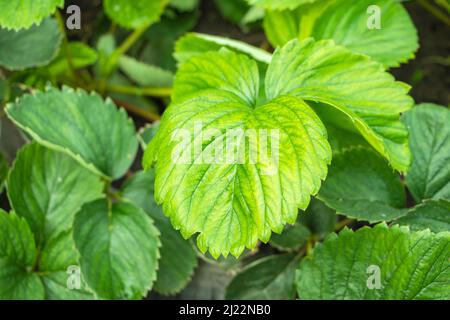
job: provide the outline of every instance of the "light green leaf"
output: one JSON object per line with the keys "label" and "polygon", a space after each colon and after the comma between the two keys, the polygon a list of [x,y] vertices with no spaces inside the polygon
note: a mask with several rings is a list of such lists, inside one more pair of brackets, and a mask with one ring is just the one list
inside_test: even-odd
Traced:
{"label": "light green leaf", "polygon": [[343,47],[335,45],[332,41],[320,41],[316,42],[312,39],[307,39],[303,41],[293,40],[281,49],[276,50],[266,75],[266,93],[269,100],[285,95],[292,95],[304,99],[323,103],[335,108],[343,113],[352,121],[354,126],[369,143],[380,153],[388,159],[393,167],[398,170],[406,171],[410,162],[410,156],[406,129],[400,121],[400,113],[410,109],[414,102],[407,94],[409,87],[403,83],[395,82],[393,77],[385,71],[382,65],[369,59],[365,56],[353,53]]}
{"label": "light green leaf", "polygon": [[336,1],[318,1],[311,5],[301,7],[293,11],[270,11],[266,13],[264,23],[265,32],[273,46],[282,46],[290,40],[295,38],[304,39],[311,36],[317,40],[330,39],[354,52],[368,55],[388,67],[394,67],[410,59],[414,58],[414,54],[418,47],[418,39],[417,32],[407,12],[397,0],[360,0],[356,2],[348,0],[340,0]]}
{"label": "light green leaf", "polygon": [[191,11],[195,9],[198,6],[199,0],[170,0],[169,4],[173,7],[180,11]]}
{"label": "light green leaf", "polygon": [[292,39],[304,39],[310,35],[316,19],[321,16],[326,8],[333,3],[333,1],[323,0],[305,4],[300,7],[293,10],[266,10],[264,16],[263,25],[265,33],[270,43],[275,47],[283,46]]}
{"label": "light green leaf", "polygon": [[[325,129],[319,119],[308,105],[298,98],[285,96],[260,104],[257,100],[259,96],[259,74],[256,62],[223,48],[220,52],[210,52],[193,58],[181,66],[176,78],[172,104],[165,112],[159,129],[146,152],[144,164],[147,169],[156,161],[155,200],[163,204],[164,213],[171,218],[172,224],[187,238],[198,232],[197,244],[204,253],[207,249],[214,257],[231,253],[238,257],[245,248],[253,249],[259,240],[267,243],[272,231],[281,232],[285,224],[295,222],[299,208],[306,209],[310,200],[310,195],[318,192],[321,182],[325,178],[331,155]],[[224,135],[233,134],[235,129],[252,132],[263,128],[270,137],[258,139],[228,139],[231,144],[224,148]],[[180,147],[178,139],[172,139],[173,129],[185,129],[189,134],[189,139],[183,147],[179,157],[172,158],[173,153]],[[190,139],[199,122],[202,130],[216,129],[223,133],[210,138],[207,144],[201,141],[203,136],[196,135],[194,139]],[[266,149],[267,155],[253,162],[251,153],[268,145],[267,139],[272,147]],[[218,156],[214,161],[197,162],[209,158],[213,152]],[[202,148],[196,148],[190,155],[193,144],[199,144]],[[176,163],[184,161],[179,159],[187,159],[187,163]]]}
{"label": "light green leaf", "polygon": [[173,78],[172,72],[163,69],[156,66],[151,65],[138,61],[133,58],[126,56],[122,56],[119,60],[119,65],[121,69],[131,80],[135,81],[138,85],[142,86],[161,87],[168,87],[172,86]]}
{"label": "light green leaf", "polygon": [[0,3],[0,26],[10,29],[20,29],[24,28],[26,29],[30,27],[34,24],[40,24],[43,19],[53,14],[59,6],[61,9],[64,5],[64,0],[41,0],[37,1],[33,0],[28,0],[12,1],[2,0]]}
{"label": "light green leaf", "polygon": [[[419,47],[417,31],[407,12],[401,3],[396,0],[360,0],[356,2],[348,0],[340,0],[329,6],[315,22],[313,29],[310,35],[316,39],[333,39],[336,43],[344,46],[354,52],[365,54],[370,56],[375,60],[380,62],[387,67],[395,67],[413,58],[415,53]],[[380,10],[380,24],[375,29],[372,22],[374,15],[374,11],[369,11],[376,6],[376,10]]]}
{"label": "light green leaf", "polygon": [[411,230],[418,231],[429,228],[433,232],[437,233],[439,232],[450,231],[450,202],[446,200],[428,200],[423,203],[411,209],[407,215],[393,222],[403,225],[409,226]]}
{"label": "light green leaf", "polygon": [[11,300],[44,299],[44,288],[42,283],[38,276],[32,273],[32,270],[37,256],[34,239],[33,235],[26,221],[13,213],[8,214],[0,209],[0,300]]}
{"label": "light green leaf", "polygon": [[398,175],[389,167],[385,160],[370,149],[362,148],[358,147],[345,150],[335,155],[327,177],[319,193],[318,198],[323,201],[329,207],[334,209],[339,213],[360,220],[366,220],[371,222],[382,221],[389,221],[406,214],[406,199],[405,190]]}
{"label": "light green leaf", "polygon": [[294,255],[289,254],[287,255],[273,255],[256,261],[250,264],[232,280],[227,289],[226,295],[226,299],[260,300],[286,300],[295,298],[295,285],[294,287],[295,271],[299,259]]}
{"label": "light green leaf", "polygon": [[110,203],[106,200],[99,200],[85,205],[76,215],[74,227],[74,240],[81,257],[80,261],[82,273],[88,285],[101,297],[107,299],[138,299],[143,297],[151,288],[156,277],[157,261],[159,257],[159,232],[154,226],[151,218],[147,216],[143,210],[129,203]]}
{"label": "light green leaf", "polygon": [[285,251],[294,251],[300,249],[307,241],[311,235],[311,233],[308,228],[301,224],[297,222],[293,225],[288,225],[285,229],[282,234],[275,234],[271,237],[270,244],[274,247],[280,250]]}
{"label": "light green leaf", "polygon": [[159,269],[157,273],[157,280],[154,285],[154,289],[159,293],[165,295],[178,293],[185,287],[190,280],[197,265],[197,256],[190,242],[182,238],[180,234],[172,228],[170,222],[163,214],[161,209],[155,202],[153,197],[154,187],[154,173],[150,171],[136,173],[131,179],[126,182],[123,188],[123,196],[128,199],[141,208],[154,220],[156,226],[161,234],[161,245],[160,252]]}
{"label": "light green leaf", "polygon": [[[74,243],[71,229],[51,237],[42,250],[39,265],[39,270],[45,289],[45,296],[47,300],[89,300],[94,299],[94,294],[89,290],[81,277],[78,261],[79,256]],[[80,277],[79,282],[80,288],[69,288],[70,280],[71,276]]]}
{"label": "light green leaf", "polygon": [[194,56],[203,54],[209,51],[218,51],[222,48],[225,47],[236,52],[245,54],[261,63],[269,64],[272,58],[271,54],[259,48],[252,46],[240,41],[222,37],[198,33],[189,33],[177,41],[174,55],[179,63],[184,63]]}
{"label": "light green leaf", "polygon": [[51,236],[59,233],[71,227],[75,213],[80,209],[83,204],[99,198],[102,194],[103,186],[99,178],[81,166],[67,155],[46,148],[36,143],[32,143],[24,147],[18,154],[7,182],[8,194],[11,204],[17,214],[27,219],[36,237],[37,244],[41,245]]}
{"label": "light green leaf", "polygon": [[128,29],[135,29],[158,21],[163,12],[166,5],[168,4],[169,0],[135,0],[131,1],[127,0],[104,0],[104,9],[107,15],[115,22],[121,26]]}
{"label": "light green leaf", "polygon": [[319,0],[245,0],[251,5],[253,5],[265,8],[266,9],[276,10],[280,10],[287,9],[292,10],[302,5],[315,2]]}
{"label": "light green leaf", "polygon": [[432,104],[422,104],[417,106],[405,114],[404,121],[410,133],[410,146],[413,157],[412,165],[407,175],[406,183],[414,198],[418,202],[424,199],[443,199],[450,200],[450,110],[444,107]]}
{"label": "light green leaf", "polygon": [[[56,57],[61,43],[62,37],[58,27],[57,22],[53,19],[46,19],[38,26],[34,26],[29,29],[16,31],[3,29],[0,28],[0,65],[10,70],[22,70],[28,68],[42,66],[46,65]],[[12,3],[14,1],[7,1]]]}
{"label": "light green leaf", "polygon": [[49,147],[66,153],[94,172],[113,179],[120,178],[128,169],[134,160],[138,146],[134,126],[123,109],[118,110],[112,101],[108,99],[105,101],[95,93],[89,94],[81,90],[76,91],[70,88],[64,87],[61,91],[50,87],[44,92],[38,92],[31,95],[25,95],[15,103],[7,106],[6,111],[9,117],[19,126],[39,142]]}
{"label": "light green leaf", "polygon": [[450,299],[450,270],[448,262],[450,257],[450,233],[433,234],[429,231],[415,232],[409,232],[408,228],[396,226],[389,228],[384,224],[380,224],[372,228],[365,227],[354,232],[346,228],[337,235],[329,236],[326,241],[315,248],[311,256],[306,257],[301,263],[296,275],[297,289],[300,299],[397,299],[401,300],[418,299]]}
{"label": "light green leaf", "polygon": [[264,9],[254,6],[249,8],[249,9],[245,15],[242,19],[240,23],[245,26],[248,25],[259,22],[261,20],[263,20],[265,14]]}

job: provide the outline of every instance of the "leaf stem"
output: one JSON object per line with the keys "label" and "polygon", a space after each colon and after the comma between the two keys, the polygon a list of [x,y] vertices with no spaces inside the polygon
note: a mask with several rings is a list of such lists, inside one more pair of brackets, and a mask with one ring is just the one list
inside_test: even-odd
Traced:
{"label": "leaf stem", "polygon": [[159,98],[166,97],[170,97],[172,92],[172,88],[168,87],[138,87],[130,86],[116,85],[110,84],[106,86],[106,90],[112,92],[140,96],[161,97]]}
{"label": "leaf stem", "polygon": [[160,120],[160,115],[151,112],[143,109],[131,104],[120,100],[114,99],[114,101],[118,106],[122,107],[128,111],[137,115],[151,122],[154,122]]}
{"label": "leaf stem", "polygon": [[428,11],[438,19],[445,24],[449,26],[450,26],[450,17],[434,6],[426,0],[418,0],[419,5],[420,5]]}
{"label": "leaf stem", "polygon": [[347,226],[353,222],[353,219],[349,219],[347,218],[337,223],[335,227],[335,231],[339,231],[340,230],[346,226]]}
{"label": "leaf stem", "polygon": [[134,30],[124,41],[113,53],[113,56],[115,56],[119,57],[126,53],[141,36],[149,27],[152,24],[146,24]]}

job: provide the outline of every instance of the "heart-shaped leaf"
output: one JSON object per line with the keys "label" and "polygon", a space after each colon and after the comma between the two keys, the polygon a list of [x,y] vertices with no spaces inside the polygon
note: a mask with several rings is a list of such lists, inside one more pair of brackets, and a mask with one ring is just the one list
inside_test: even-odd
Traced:
{"label": "heart-shaped leaf", "polygon": [[[306,209],[311,195],[318,192],[321,181],[326,175],[331,153],[325,129],[319,119],[309,106],[300,99],[287,96],[276,98],[271,101],[259,103],[259,72],[255,61],[227,50],[194,57],[183,65],[177,75],[172,105],[165,112],[158,132],[146,152],[146,168],[156,161],[156,200],[163,205],[164,213],[170,217],[173,224],[186,238],[200,231],[197,242],[202,251],[209,250],[214,257],[231,254],[239,256],[245,248],[255,248],[258,239],[267,242],[272,231],[281,232],[285,224],[295,222],[298,208]],[[173,152],[180,148],[179,141],[171,137],[175,129],[183,130],[189,134],[193,134],[182,148],[180,155],[173,157]],[[196,130],[214,130],[217,134],[202,142],[202,135],[195,135]],[[240,139],[223,139],[235,134],[236,130],[247,133]],[[258,138],[252,140],[251,133],[259,130]],[[254,159],[256,149],[260,155],[262,150],[267,153]],[[212,156],[217,158],[207,160]]]}

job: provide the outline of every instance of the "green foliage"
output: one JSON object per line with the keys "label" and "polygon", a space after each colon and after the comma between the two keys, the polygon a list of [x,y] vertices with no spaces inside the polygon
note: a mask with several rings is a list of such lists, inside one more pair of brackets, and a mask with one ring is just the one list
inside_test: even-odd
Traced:
{"label": "green foliage", "polygon": [[[301,42],[293,40],[275,52],[267,73],[265,86],[268,99],[283,95],[291,95],[306,100],[310,100],[323,103],[335,108],[346,115],[364,138],[380,153],[387,158],[393,167],[398,170],[406,171],[410,162],[410,154],[408,146],[407,132],[400,120],[400,113],[410,109],[414,103],[407,93],[409,87],[403,83],[395,82],[392,76],[384,71],[381,65],[359,54],[355,54],[341,46],[337,46],[331,41],[321,41],[315,42],[311,38]],[[314,71],[320,68],[320,72]]]}
{"label": "green foliage", "polygon": [[[429,231],[411,232],[406,228],[396,226],[389,228],[384,224],[380,224],[372,228],[365,227],[355,232],[345,229],[337,235],[333,235],[327,238],[323,244],[316,247],[312,255],[303,259],[296,275],[296,282],[298,294],[301,299],[431,299],[449,299],[450,279],[450,270],[447,265],[450,257],[450,233],[433,234]],[[370,271],[369,266],[378,266],[380,273],[380,288],[369,289],[368,283],[373,281],[369,277],[375,271]]]}
{"label": "green foliage", "polygon": [[198,6],[199,2],[199,0],[170,0],[169,3],[170,5],[178,10],[183,11],[189,11],[193,10]]}
{"label": "green foliage", "polygon": [[81,267],[87,283],[101,298],[110,299],[135,299],[142,298],[152,286],[156,278],[157,261],[159,257],[159,231],[154,227],[153,220],[142,210],[130,203],[112,203],[105,199],[101,199],[85,205],[76,215],[74,225],[74,238],[76,246],[80,254]]}
{"label": "green foliage", "polygon": [[[178,72],[173,97],[173,103],[166,112],[159,131],[147,150],[145,164],[148,168],[156,160],[156,201],[163,204],[164,213],[171,218],[173,224],[186,238],[200,231],[197,242],[202,251],[209,250],[213,256],[226,255],[230,252],[238,257],[245,248],[254,248],[258,238],[265,242],[269,240],[271,231],[280,232],[286,222],[293,223],[296,219],[298,207],[305,209],[309,202],[309,195],[317,192],[326,173],[326,165],[330,160],[330,150],[326,140],[326,133],[320,121],[311,109],[302,100],[288,96],[277,98],[260,105],[256,105],[259,94],[259,75],[256,63],[245,56],[222,50],[194,57],[183,65]],[[281,130],[280,141],[279,168],[274,175],[261,175],[259,171],[270,170],[275,165],[270,156],[265,163],[247,164],[226,164],[176,165],[171,157],[177,142],[172,140],[169,132],[175,127],[183,128],[192,132],[195,121],[212,122],[220,130],[239,128],[243,129],[270,128]],[[227,78],[220,78],[220,69],[214,69],[213,63],[229,71]],[[211,151],[206,148],[193,155],[194,160]],[[212,189],[209,181],[213,176],[220,181]],[[181,204],[188,196],[192,205],[186,207]],[[246,153],[245,144],[235,146]],[[262,186],[250,193],[253,184]],[[221,138],[216,137],[216,144],[220,148]],[[240,70],[232,69],[232,65],[241,65]],[[213,211],[216,218],[206,219]],[[198,92],[205,92],[202,98],[198,98]],[[192,141],[185,148],[190,151]],[[207,145],[215,145],[213,140]],[[193,186],[192,179],[198,183]],[[247,218],[250,213],[254,219]],[[304,145],[304,139],[310,142]]]}
{"label": "green foliage", "polygon": [[418,41],[417,32],[409,16],[403,6],[395,0],[361,0],[356,2],[348,0],[326,1],[317,1],[312,5],[302,6],[294,11],[270,11],[265,15],[264,27],[268,37],[273,46],[282,46],[290,40],[296,38],[303,39],[307,37],[313,37],[318,40],[323,39],[333,39],[336,43],[344,46],[355,52],[368,55],[388,67],[394,67],[414,57],[414,53],[418,47]]}
{"label": "green foliage", "polygon": [[229,20],[234,23],[239,24],[242,20],[248,11],[249,7],[245,0],[214,0],[215,3],[223,17]]}
{"label": "green foliage", "polygon": [[408,172],[406,182],[415,200],[418,202],[425,199],[443,199],[450,200],[450,125],[450,110],[434,104],[423,104],[417,106],[405,114],[404,121],[410,132],[410,143],[413,156],[413,160],[411,168]]}
{"label": "green foliage", "polygon": [[[82,30],[66,30],[64,0],[0,1],[0,299],[26,300],[134,299],[171,297],[186,299],[450,299],[450,181],[449,108],[427,102],[415,107],[406,84],[396,81],[388,69],[412,59],[418,47],[417,32],[406,10],[422,5],[444,23],[448,21],[441,10],[422,1],[404,6],[397,0],[217,0],[207,3],[196,0],[106,0],[101,3],[80,2]],[[392,72],[408,82],[411,70],[428,76],[412,94],[446,105],[445,96],[426,89],[435,74],[446,61],[436,52],[426,57],[442,32],[432,33],[416,62]],[[427,38],[431,31],[414,15],[422,37]]]}
{"label": "green foliage", "polygon": [[404,188],[399,177],[388,165],[384,160],[374,152],[369,149],[361,148],[351,148],[343,151],[335,155],[326,180],[320,191],[318,198],[326,203],[327,206],[333,208],[339,213],[360,220],[366,220],[371,222],[384,221],[389,221],[405,214],[406,197]]}
{"label": "green foliage", "polygon": [[420,231],[429,228],[433,232],[440,233],[438,232],[450,231],[450,202],[446,200],[428,200],[422,204],[411,209],[406,216],[402,217],[395,221],[397,224],[409,226],[411,230]]}
{"label": "green foliage", "polygon": [[265,51],[247,44],[240,41],[222,37],[196,33],[189,33],[177,41],[175,53],[175,57],[179,63],[184,63],[194,56],[203,54],[210,51],[218,51],[224,47],[242,54],[245,54],[259,62],[266,64],[269,64],[272,58],[270,54]]}
{"label": "green foliage", "polygon": [[[134,159],[138,146],[134,126],[123,110],[118,110],[112,101],[108,99],[104,101],[97,94],[88,94],[83,91],[64,88],[61,91],[53,88],[48,88],[46,92],[39,92],[33,95],[24,95],[18,102],[8,105],[6,111],[9,117],[20,127],[41,143],[53,149],[67,153],[89,169],[103,176],[110,178],[119,178],[127,171]],[[46,117],[53,120],[51,122],[41,121]],[[98,112],[91,112],[94,108]]]}
{"label": "green foliage", "polygon": [[53,19],[46,19],[38,26],[32,26],[31,28],[17,31],[4,29],[0,28],[0,65],[10,70],[22,70],[28,68],[46,65],[57,56],[61,42],[61,34],[58,28],[57,22]]}
{"label": "green foliage", "polygon": [[[98,53],[93,49],[81,42],[70,42],[63,45],[57,58],[49,65],[44,69],[49,73],[51,77],[61,77],[70,76],[71,69],[77,70],[93,65],[98,59]],[[67,56],[70,56],[70,63],[67,57]]]}
{"label": "green foliage", "polygon": [[122,56],[119,61],[119,65],[122,71],[131,79],[141,86],[147,86],[160,87],[171,86],[173,81],[173,74],[169,71],[164,70],[156,66],[146,64],[126,56]]}
{"label": "green foliage", "polygon": [[288,225],[285,229],[282,234],[278,235],[276,234],[272,236],[270,243],[274,247],[283,251],[293,251],[298,250],[303,247],[311,235],[310,231],[303,225],[297,222],[293,225]]}
{"label": "green foliage", "polygon": [[0,299],[40,299],[44,297],[44,288],[42,283],[37,275],[29,272],[32,270],[37,254],[33,235],[26,221],[14,214],[8,214],[0,209],[0,292]]}
{"label": "green foliage", "polygon": [[128,29],[134,29],[148,25],[158,21],[164,9],[168,2],[168,0],[135,0],[131,1],[125,0],[105,0],[104,3],[105,12],[112,20],[121,26]]}
{"label": "green foliage", "polygon": [[269,299],[274,300],[282,300],[293,299],[295,295],[295,288],[293,282],[295,275],[295,270],[298,263],[298,258],[294,255],[289,254],[287,255],[276,255],[267,257],[256,261],[248,266],[234,278],[227,288],[226,299],[261,300]]}
{"label": "green foliage", "polygon": [[0,193],[2,190],[4,181],[6,180],[8,174],[9,168],[8,162],[7,161],[2,153],[0,151]]}
{"label": "green foliage", "polygon": [[161,258],[159,261],[159,269],[157,275],[157,280],[154,286],[155,290],[160,293],[165,295],[178,293],[185,287],[192,276],[197,263],[197,257],[195,252],[190,243],[184,240],[178,232],[172,228],[170,222],[163,214],[161,209],[155,202],[153,198],[154,173],[151,171],[137,173],[129,180],[128,180],[123,188],[123,196],[142,208],[154,221],[156,226],[161,234],[161,246],[160,250]]}
{"label": "green foliage", "polygon": [[99,198],[102,193],[103,186],[99,179],[87,170],[80,166],[71,158],[63,154],[45,148],[35,143],[33,143],[24,147],[17,156],[7,182],[8,194],[11,205],[17,215],[26,218],[36,238],[36,243],[41,246],[51,237],[71,228],[75,214],[83,204]]}
{"label": "green foliage", "polygon": [[245,0],[251,5],[253,5],[262,7],[266,9],[280,10],[287,9],[294,9],[302,5],[315,2],[319,0]]}
{"label": "green foliage", "polygon": [[330,233],[334,231],[336,226],[337,220],[337,216],[335,211],[331,209],[326,206],[320,201],[313,199],[309,207],[304,213],[300,213],[299,218],[299,222],[306,226],[310,231],[314,235],[318,236],[319,238],[323,238]]}
{"label": "green foliage", "polygon": [[28,29],[34,24],[39,25],[43,19],[49,16],[55,12],[57,8],[61,8],[64,4],[64,0],[41,0],[37,1],[33,0],[9,1],[4,0],[0,2],[0,26],[10,29]]}

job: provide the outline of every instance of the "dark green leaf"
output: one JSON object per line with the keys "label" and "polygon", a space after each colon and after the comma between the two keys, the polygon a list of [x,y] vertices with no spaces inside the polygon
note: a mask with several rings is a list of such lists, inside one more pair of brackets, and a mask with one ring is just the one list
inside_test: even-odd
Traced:
{"label": "dark green leaf", "polygon": [[225,299],[265,300],[274,300],[293,299],[295,296],[295,288],[294,284],[295,272],[298,262],[298,258],[294,255],[274,255],[256,261],[247,266],[243,271],[236,276],[228,286]]}
{"label": "dark green leaf", "polygon": [[33,235],[26,221],[13,213],[9,214],[0,209],[0,300],[9,300],[44,299],[44,288],[42,282],[36,274],[32,273],[37,254]]}
{"label": "dark green leaf", "polygon": [[161,258],[159,261],[159,269],[157,275],[157,280],[153,289],[162,294],[172,294],[177,293],[185,287],[192,276],[197,263],[197,256],[190,242],[182,238],[180,234],[173,228],[168,218],[164,216],[161,209],[155,202],[153,197],[154,185],[154,173],[150,171],[136,173],[131,179],[127,181],[123,188],[123,195],[132,202],[146,211],[153,219],[157,228],[161,233],[161,246],[160,250]]}
{"label": "dark green leaf", "polygon": [[54,19],[46,19],[38,26],[34,26],[29,29],[16,31],[3,29],[0,28],[0,65],[10,70],[22,70],[28,68],[42,66],[46,65],[57,56],[61,42],[62,36],[59,30],[57,23]]}
{"label": "dark green leaf", "polygon": [[65,87],[60,91],[51,87],[44,92],[40,92],[30,95],[25,95],[15,103],[8,105],[6,111],[8,115],[17,125],[23,129],[39,142],[51,148],[67,153],[89,169],[104,176],[115,179],[121,177],[128,169],[134,160],[138,145],[134,125],[123,109],[118,110],[112,101],[108,99],[105,101],[95,93],[89,94],[83,91]]}
{"label": "dark green leaf", "polygon": [[297,222],[293,225],[289,225],[284,229],[282,234],[274,234],[271,238],[270,244],[278,249],[285,251],[294,251],[300,249],[306,242],[309,238],[311,234],[308,228],[301,224]]}
{"label": "dark green leaf", "polygon": [[111,203],[107,200],[101,199],[86,205],[76,214],[74,228],[74,240],[81,257],[80,261],[82,273],[86,282],[101,298],[110,299],[139,299],[147,294],[156,278],[156,272],[158,265],[157,261],[159,257],[159,232],[154,226],[151,218],[141,209],[129,203]]}
{"label": "dark green leaf", "polygon": [[393,222],[403,225],[409,226],[411,230],[417,231],[427,229],[429,228],[432,232],[437,232],[450,231],[450,202],[446,200],[428,200],[423,203],[411,209],[407,215]]}
{"label": "dark green leaf", "polygon": [[450,110],[444,107],[432,104],[422,104],[414,108],[405,114],[404,121],[410,133],[410,145],[413,158],[413,163],[407,175],[406,183],[414,198],[418,202],[424,199],[443,199],[450,200]]}
{"label": "dark green leaf", "polygon": [[327,177],[319,193],[318,198],[323,201],[329,207],[334,209],[339,213],[360,220],[366,220],[371,222],[382,221],[389,221],[406,214],[406,196],[404,188],[399,177],[388,165],[385,160],[373,151],[362,147],[358,147],[345,150],[335,155]]}
{"label": "dark green leaf", "polygon": [[296,277],[297,291],[301,299],[397,299],[401,300],[418,299],[450,299],[450,269],[448,263],[450,256],[450,233],[432,234],[429,230],[420,232],[410,232],[408,228],[396,226],[389,228],[384,224],[380,224],[372,228],[365,227],[354,232],[346,228],[338,234],[334,234],[328,237],[324,243],[317,246],[311,255],[303,259],[297,272]]}
{"label": "dark green leaf", "polygon": [[40,245],[51,236],[71,228],[75,214],[84,204],[102,196],[103,185],[99,178],[81,166],[67,155],[46,148],[36,143],[32,143],[24,147],[19,153],[12,168],[7,182],[8,194],[11,204],[17,214],[27,219],[36,237],[36,241]]}

